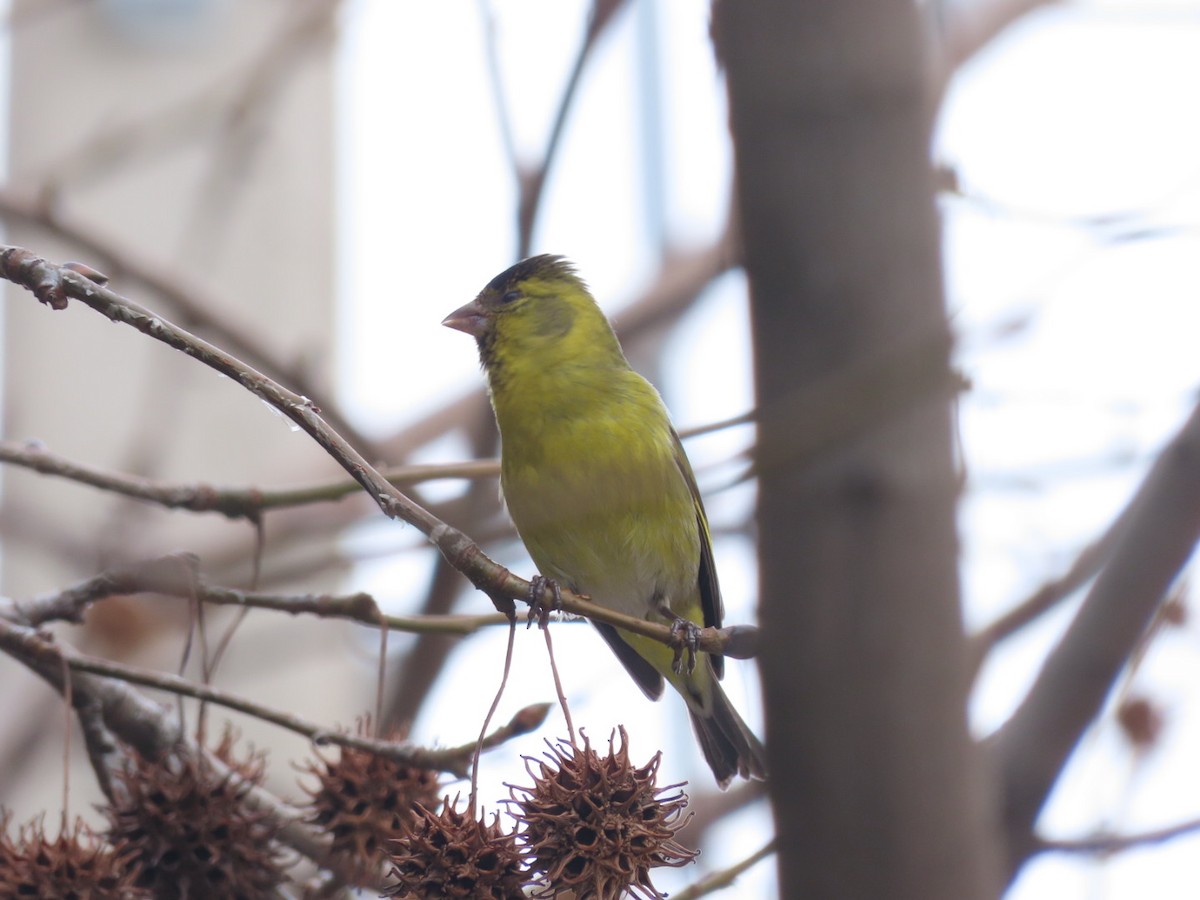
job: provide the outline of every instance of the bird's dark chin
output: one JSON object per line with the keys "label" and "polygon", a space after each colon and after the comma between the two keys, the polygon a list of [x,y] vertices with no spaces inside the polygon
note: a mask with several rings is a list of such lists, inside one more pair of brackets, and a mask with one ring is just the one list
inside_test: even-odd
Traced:
{"label": "bird's dark chin", "polygon": [[482,334],[476,335],[476,341],[479,353],[481,367],[489,373],[489,379],[500,368],[494,352],[494,332],[486,331]]}

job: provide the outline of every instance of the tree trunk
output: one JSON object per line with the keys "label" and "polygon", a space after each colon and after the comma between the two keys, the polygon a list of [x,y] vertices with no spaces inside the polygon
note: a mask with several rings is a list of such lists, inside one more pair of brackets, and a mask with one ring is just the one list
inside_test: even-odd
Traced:
{"label": "tree trunk", "polygon": [[759,416],[758,465],[764,691],[783,897],[956,900],[997,896],[999,882],[992,791],[966,725],[966,656],[959,607],[951,405],[953,396],[929,155],[930,87],[917,8],[891,0],[723,0],[715,6],[714,34],[727,71],[746,268],[750,279]]}

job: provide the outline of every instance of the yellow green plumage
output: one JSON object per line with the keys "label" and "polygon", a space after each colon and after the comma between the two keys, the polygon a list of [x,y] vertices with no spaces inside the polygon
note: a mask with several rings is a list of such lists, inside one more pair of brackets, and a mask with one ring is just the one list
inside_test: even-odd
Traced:
{"label": "yellow green plumage", "polygon": [[[607,320],[571,266],[559,256],[538,256],[522,261],[491,281],[473,302],[450,315],[444,323],[476,336],[502,441],[501,487],[516,528],[540,573],[608,608],[669,625],[677,618],[702,626],[720,626],[722,611],[706,517],[690,466],[658,392],[630,367]],[[672,671],[673,651],[661,643],[599,624],[599,630],[648,697],[659,697],[665,677],[687,702],[704,753],[722,787],[737,773],[753,778],[765,775],[764,750],[719,689],[723,658],[701,653],[694,670]]]}

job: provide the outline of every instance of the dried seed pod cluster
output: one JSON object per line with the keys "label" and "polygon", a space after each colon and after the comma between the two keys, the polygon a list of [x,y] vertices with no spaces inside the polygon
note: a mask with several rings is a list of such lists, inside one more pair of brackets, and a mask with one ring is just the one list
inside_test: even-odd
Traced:
{"label": "dried seed pod cluster", "polygon": [[457,809],[457,797],[453,803],[447,797],[442,812],[437,814],[423,807],[419,808],[419,817],[413,832],[397,841],[392,855],[393,867],[391,875],[396,881],[383,896],[423,900],[446,898],[460,900],[523,900],[523,887],[528,877],[523,865],[521,852],[513,833],[503,833],[496,815],[489,824]]}
{"label": "dried seed pod cluster", "polygon": [[[607,900],[623,896],[662,900],[650,877],[654,867],[686,865],[697,855],[676,842],[675,836],[685,820],[687,799],[679,784],[656,787],[661,753],[639,768],[630,761],[626,731],[619,729],[602,755],[584,738],[582,744],[559,742],[540,758],[525,757],[531,787],[510,786],[509,810],[518,827],[506,832],[498,816],[479,816],[449,798],[437,809],[438,773],[408,766],[369,752],[341,747],[336,759],[321,756],[305,768],[319,783],[310,789],[309,823],[322,830],[343,862],[337,875],[367,888],[378,887],[383,865],[391,864],[385,896],[415,900],[519,900],[568,896],[580,900]],[[153,762],[132,754],[115,779],[115,801],[103,810],[110,826],[102,837],[80,824],[49,841],[40,822],[24,827],[16,839],[9,836],[7,818],[0,811],[0,898],[116,900],[252,900],[278,896],[287,875],[275,820],[246,797],[262,781],[266,758],[252,751],[236,759],[229,731],[210,755],[175,751]]]}
{"label": "dried seed pod cluster", "polygon": [[134,760],[119,776],[119,800],[106,810],[109,821],[108,838],[120,854],[130,856],[139,867],[138,883],[160,900],[182,900],[200,897],[219,897],[237,900],[271,896],[286,878],[276,838],[277,828],[268,813],[251,808],[244,800],[252,788],[262,782],[264,757],[251,753],[239,761],[232,758],[233,737],[228,731],[213,754],[229,767],[223,771],[205,758],[173,753],[158,761]]}
{"label": "dried seed pod cluster", "polygon": [[[420,817],[419,807],[436,807],[439,791],[438,772],[411,766],[371,752],[342,746],[334,759],[319,754],[318,762],[309,762],[303,769],[317,778],[316,788],[306,789],[310,796],[308,821],[332,838],[332,850],[350,861],[361,876],[355,882],[365,885],[375,880],[388,859],[394,842],[412,832]],[[364,735],[370,733],[370,720],[365,718],[358,721],[357,734]],[[397,740],[403,736],[398,733],[388,737]]]}
{"label": "dried seed pod cluster", "polygon": [[527,768],[535,783],[530,787],[510,786],[515,817],[521,825],[525,859],[541,885],[534,897],[553,897],[570,889],[579,900],[609,898],[625,895],[660,900],[663,896],[650,881],[651,869],[661,866],[680,867],[692,861],[697,854],[674,841],[688,802],[679,784],[658,788],[655,782],[662,753],[657,753],[645,766],[635,767],[629,759],[627,734],[621,727],[619,747],[611,736],[607,755],[596,753],[585,736],[582,748],[564,743],[551,747],[544,759],[527,758]]}
{"label": "dried seed pod cluster", "polygon": [[67,898],[87,898],[91,900],[153,900],[151,892],[137,886],[137,870],[128,857],[123,857],[106,844],[81,821],[77,821],[73,828],[62,830],[56,839],[49,839],[41,821],[36,821],[21,828],[15,840],[8,835],[8,819],[0,816],[0,898],[21,898],[25,900],[63,900]]}

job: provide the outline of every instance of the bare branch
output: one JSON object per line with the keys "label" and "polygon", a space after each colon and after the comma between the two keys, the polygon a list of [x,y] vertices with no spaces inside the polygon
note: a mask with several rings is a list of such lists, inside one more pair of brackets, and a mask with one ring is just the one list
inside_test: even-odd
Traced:
{"label": "bare branch", "polygon": [[937,16],[943,66],[942,79],[947,82],[954,72],[1006,29],[1021,18],[1039,9],[1059,4],[1062,0],[949,0],[943,3],[931,4],[927,7]]}
{"label": "bare branch", "polygon": [[528,256],[531,251],[532,239],[544,189],[551,168],[557,157],[568,114],[577,95],[583,71],[596,44],[615,14],[624,4],[624,0],[594,0],[584,38],[577,53],[557,108],[549,137],[539,165],[531,171],[518,170],[519,201],[517,222],[518,238],[518,259]]}
{"label": "bare branch", "polygon": [[[407,742],[399,743],[328,730],[297,716],[170,674],[152,671],[82,655],[41,632],[0,620],[0,648],[41,674],[46,673],[51,665],[66,663],[72,671],[88,673],[153,688],[219,705],[271,723],[306,737],[318,745],[335,744],[381,755],[408,765],[448,772],[464,778],[478,742],[474,741],[461,747],[441,750],[426,750]],[[483,747],[493,747],[510,737],[539,726],[549,708],[546,703],[522,712],[495,734],[481,741]]]}
{"label": "bare branch", "polygon": [[386,615],[381,612],[371,596],[361,592],[349,595],[275,595],[201,586],[196,594],[202,601],[213,604],[275,610],[293,615],[310,614],[326,618],[339,618],[351,620],[374,627],[385,626],[388,630],[419,634],[437,634],[463,636],[475,633],[483,628],[508,624],[508,617],[499,613],[480,615],[429,615],[407,616]]}
{"label": "bare branch", "polygon": [[[0,276],[29,290],[42,302],[57,310],[65,309],[70,299],[78,300],[113,321],[127,325],[190,356],[229,377],[294,421],[339,463],[363,488],[389,518],[398,518],[416,527],[438,548],[449,563],[489,597],[501,612],[512,614],[515,600],[540,599],[541,603],[652,638],[674,648],[681,648],[681,637],[666,626],[598,606],[562,588],[560,595],[547,588],[539,599],[531,597],[531,585],[491,559],[462,532],[446,524],[398,490],[321,418],[320,412],[309,399],[290,391],[231,355],[66,266],[55,265],[22,248],[0,245]],[[703,651],[742,657],[753,652],[752,628],[743,626],[720,629],[704,628],[698,647]]]}
{"label": "bare branch", "polygon": [[39,473],[62,478],[128,497],[158,504],[169,509],[182,509],[197,512],[219,512],[229,517],[256,520],[261,507],[255,489],[216,489],[203,485],[167,485],[134,475],[113,473],[69,460],[51,453],[39,443],[0,442],[0,461],[30,469]]}
{"label": "bare branch", "polygon": [[736,882],[737,877],[764,859],[776,852],[776,843],[774,839],[750,856],[728,868],[711,873],[687,888],[671,895],[674,900],[694,900],[730,886]]}
{"label": "bare branch", "polygon": [[98,783],[104,795],[111,802],[114,798],[112,775],[118,768],[123,757],[113,734],[105,723],[102,707],[92,695],[86,694],[77,700],[73,697],[74,707],[80,723],[89,760]]}
{"label": "bare branch", "polygon": [[310,614],[325,618],[347,619],[374,627],[384,626],[390,631],[468,635],[488,626],[507,624],[508,618],[502,615],[391,616],[382,613],[372,596],[364,592],[342,595],[319,594],[278,595],[209,586],[199,577],[197,557],[186,553],[178,553],[115,568],[91,577],[61,591],[42,595],[27,601],[0,601],[0,617],[26,627],[37,627],[52,621],[82,622],[83,614],[91,604],[110,596],[150,593],[220,605],[275,610],[293,615]]}
{"label": "bare branch", "polygon": [[[361,484],[344,479],[282,489],[271,489],[166,483],[128,474],[110,472],[56,455],[40,444],[0,440],[0,461],[30,469],[39,473],[63,478],[168,508],[199,512],[217,512],[234,519],[243,518],[258,522],[263,511],[338,500],[361,492]],[[382,470],[381,475],[394,485],[412,484],[441,479],[478,479],[498,476],[498,460],[485,459],[440,465],[420,465],[398,466]]]}
{"label": "bare branch", "polygon": [[731,814],[767,797],[768,783],[763,781],[744,781],[725,791],[719,791],[710,787],[707,791],[692,791],[691,796],[691,807],[692,815],[686,826],[697,846],[703,846],[709,829],[723,821]]}
{"label": "bare branch", "polygon": [[1049,656],[1023,703],[992,739],[1001,775],[1011,875],[1037,847],[1032,828],[1051,790],[1084,730],[1097,717],[1113,684],[1200,539],[1200,410],[1198,406],[1182,429],[1160,455],[1127,509],[1107,562],[1065,634]]}
{"label": "bare branch", "polygon": [[1108,559],[1120,528],[1129,514],[1131,506],[1127,506],[1120,516],[1099,539],[1085,547],[1066,572],[1042,585],[1038,590],[982,630],[971,639],[971,653],[972,675],[977,673],[987,654],[997,644],[1026,626],[1076,591],[1099,572]]}
{"label": "bare branch", "polygon": [[[203,756],[219,775],[230,774],[223,762],[187,740],[170,711],[133,690],[128,684],[74,670],[72,677],[72,700],[76,708],[87,707],[89,716],[97,709],[108,729],[145,758],[156,759],[182,747],[191,755]],[[251,786],[244,800],[253,808],[267,813],[281,826],[280,839],[293,849],[346,878],[353,877],[342,864],[329,858],[331,840],[305,823],[302,814],[260,786]],[[9,625],[0,620],[0,646],[21,661],[58,691],[63,693],[62,666],[64,654],[44,637],[31,630]]]}
{"label": "bare branch", "polygon": [[1200,831],[1200,817],[1158,829],[1132,834],[1101,833],[1092,837],[1072,840],[1064,839],[1035,838],[1034,852],[1060,852],[1087,855],[1109,856],[1129,849],[1162,843]]}
{"label": "bare branch", "polygon": [[[197,284],[191,283],[185,275],[151,260],[124,246],[95,227],[72,217],[61,209],[10,187],[0,186],[0,216],[25,222],[45,229],[75,245],[111,275],[144,286],[171,305],[188,328],[201,328],[233,353],[294,385],[297,392],[319,400],[323,397],[323,390],[311,381],[302,366],[288,364],[264,344],[255,339],[253,329],[229,319],[222,306]],[[370,449],[373,445],[328,404],[326,417],[357,446]]]}

